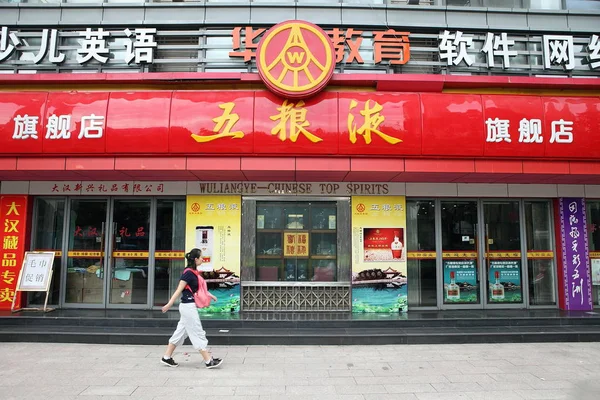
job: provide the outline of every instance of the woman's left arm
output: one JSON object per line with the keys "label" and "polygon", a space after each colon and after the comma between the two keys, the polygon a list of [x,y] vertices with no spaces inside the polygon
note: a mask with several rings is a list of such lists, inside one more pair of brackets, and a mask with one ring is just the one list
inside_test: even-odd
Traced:
{"label": "woman's left arm", "polygon": [[176,300],[176,299],[180,297],[182,292],[188,284],[185,280],[180,280],[177,288],[173,294],[169,301],[166,305],[162,307],[162,312],[164,313],[168,311],[172,306]]}

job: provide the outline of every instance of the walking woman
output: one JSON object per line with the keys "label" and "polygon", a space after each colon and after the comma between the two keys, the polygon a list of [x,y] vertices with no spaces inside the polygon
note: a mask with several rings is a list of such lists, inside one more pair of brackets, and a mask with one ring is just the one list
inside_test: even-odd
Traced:
{"label": "walking woman", "polygon": [[[177,346],[182,345],[188,336],[191,340],[193,348],[199,351],[203,358],[207,368],[211,369],[217,367],[222,364],[222,360],[218,358],[212,358],[211,354],[207,351],[208,342],[205,331],[203,329],[196,305],[194,299],[194,293],[198,290],[199,284],[199,278],[194,271],[199,271],[202,261],[201,250],[195,248],[185,255],[187,263],[187,268],[181,276],[178,286],[167,304],[162,309],[163,313],[167,312],[173,305],[177,298],[181,295],[179,307],[180,317],[177,327],[170,339],[165,354],[161,360],[162,363],[171,367],[177,367],[178,365],[172,357],[173,353]],[[209,293],[209,296],[212,300],[217,301],[216,297]]]}

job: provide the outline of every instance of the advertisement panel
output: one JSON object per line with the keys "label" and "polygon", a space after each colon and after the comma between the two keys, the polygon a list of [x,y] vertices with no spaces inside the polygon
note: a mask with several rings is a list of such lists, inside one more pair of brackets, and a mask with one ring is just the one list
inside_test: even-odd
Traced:
{"label": "advertisement panel", "polygon": [[444,291],[443,295],[445,304],[451,304],[478,303],[479,286],[477,280],[477,267],[476,260],[443,260],[444,286]]}
{"label": "advertisement panel", "polygon": [[[28,200],[28,196],[0,196],[0,215],[2,219],[0,234],[0,242],[2,246],[0,250],[0,310],[10,310],[15,294],[17,283],[22,266],[26,244],[27,208]],[[16,309],[20,308],[20,295],[14,305]]]}
{"label": "advertisement panel", "polygon": [[209,291],[218,298],[218,302],[212,302],[208,308],[201,309],[201,312],[209,313],[222,312],[238,312],[240,304],[240,249],[241,227],[241,195],[220,195],[208,196],[187,196],[186,213],[186,251],[196,248],[201,249],[203,258],[202,273],[207,283]]}
{"label": "advertisement panel", "polygon": [[561,294],[561,308],[568,310],[588,311],[593,309],[592,280],[590,273],[590,265],[588,239],[586,220],[586,203],[584,198],[559,198],[559,217],[562,259],[562,267],[559,275],[562,281],[558,284],[564,290]]}
{"label": "advertisement panel", "polygon": [[352,245],[353,251],[352,284],[352,312],[404,312],[408,311],[407,294],[407,257],[405,245],[406,229],[406,201],[404,196],[352,196]]}
{"label": "advertisement panel", "polygon": [[523,300],[521,278],[521,260],[490,260],[488,272],[488,282],[489,286],[488,295],[488,302],[497,303],[521,303]]}

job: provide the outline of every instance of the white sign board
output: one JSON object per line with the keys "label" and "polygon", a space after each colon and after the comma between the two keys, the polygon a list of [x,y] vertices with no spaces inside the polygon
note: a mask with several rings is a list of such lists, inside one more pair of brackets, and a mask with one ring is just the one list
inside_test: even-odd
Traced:
{"label": "white sign board", "polygon": [[26,252],[20,278],[17,286],[17,290],[22,291],[48,291],[50,285],[55,252]]}

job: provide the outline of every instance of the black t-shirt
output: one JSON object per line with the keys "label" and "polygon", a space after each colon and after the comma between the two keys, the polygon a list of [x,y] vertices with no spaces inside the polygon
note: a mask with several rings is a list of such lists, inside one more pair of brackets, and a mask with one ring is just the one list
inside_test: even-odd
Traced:
{"label": "black t-shirt", "polygon": [[180,280],[187,282],[187,283],[192,290],[191,292],[187,287],[183,290],[181,298],[181,303],[194,303],[194,299],[193,295],[198,289],[198,278],[194,272],[190,269],[186,269],[182,275],[181,274]]}

